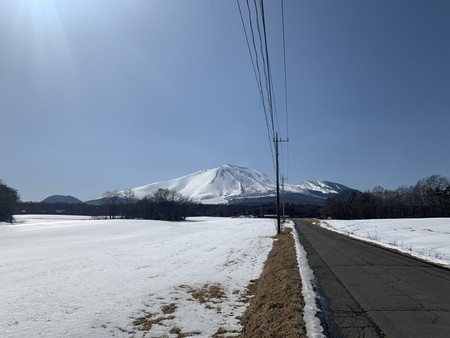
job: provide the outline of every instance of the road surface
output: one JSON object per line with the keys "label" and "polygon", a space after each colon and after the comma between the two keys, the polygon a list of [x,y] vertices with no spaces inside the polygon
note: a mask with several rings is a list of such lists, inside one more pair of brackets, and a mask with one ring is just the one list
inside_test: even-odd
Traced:
{"label": "road surface", "polygon": [[362,242],[341,235],[306,222],[296,221],[295,226],[299,235],[300,242],[307,252],[307,258],[316,278],[315,282],[319,297],[319,306],[322,311],[322,321],[327,337],[450,337],[450,270],[444,269]]}

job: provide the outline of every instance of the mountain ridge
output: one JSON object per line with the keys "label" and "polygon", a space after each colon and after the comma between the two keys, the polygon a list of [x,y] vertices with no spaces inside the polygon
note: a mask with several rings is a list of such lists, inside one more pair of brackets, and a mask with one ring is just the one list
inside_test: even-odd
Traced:
{"label": "mountain ridge", "polygon": [[[153,183],[137,187],[131,189],[137,198],[142,198],[152,194],[159,189],[168,189],[175,190],[181,194],[197,202],[205,204],[223,204],[244,202],[246,200],[261,201],[276,195],[276,183],[265,174],[257,170],[230,164],[226,164],[215,168],[202,170],[170,180]],[[297,185],[284,184],[285,197],[290,196],[289,200],[296,201],[300,200],[304,203],[323,204],[330,195],[338,193],[345,190],[351,189],[341,184],[328,181],[304,181]]]}
{"label": "mountain ridge", "polygon": [[56,203],[75,204],[83,204],[84,202],[70,195],[52,195],[39,202],[42,203]]}
{"label": "mountain ridge", "polygon": [[[138,200],[151,195],[159,189],[167,189],[174,190],[186,197],[190,198],[195,202],[206,204],[249,204],[256,205],[273,202],[276,195],[276,183],[265,174],[255,169],[230,164],[226,164],[212,169],[205,169],[170,180],[156,182],[130,189]],[[323,205],[328,197],[343,191],[353,189],[344,185],[329,181],[308,180],[296,184],[284,184],[284,199],[286,203]],[[40,202],[45,203],[57,203],[103,205],[106,200],[102,197],[92,200],[82,201],[72,196],[52,195]],[[125,190],[117,192],[120,200]]]}

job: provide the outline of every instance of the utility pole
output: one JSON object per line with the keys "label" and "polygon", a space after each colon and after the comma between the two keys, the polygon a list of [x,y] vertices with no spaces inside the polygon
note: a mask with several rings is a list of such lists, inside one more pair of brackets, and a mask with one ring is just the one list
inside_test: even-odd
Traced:
{"label": "utility pole", "polygon": [[282,204],[283,220],[283,225],[286,221],[285,206],[285,198],[284,183],[286,179],[283,175],[281,179],[282,181]]}
{"label": "utility pole", "polygon": [[[277,234],[281,234],[281,218],[280,213],[281,215],[280,208],[280,185],[279,180],[280,182],[279,167],[279,143],[282,142],[288,142],[288,140],[282,140],[278,138],[278,133],[277,131],[275,137],[274,142],[275,146],[276,168],[276,179],[277,201]],[[284,191],[284,186],[283,189]]]}
{"label": "utility pole", "polygon": [[275,138],[274,143],[275,141],[275,146],[276,166],[276,185],[277,195],[276,193],[277,199],[277,234],[280,235],[281,233],[280,209],[280,199],[279,178],[279,155],[278,146],[279,144],[278,133],[277,131]]}

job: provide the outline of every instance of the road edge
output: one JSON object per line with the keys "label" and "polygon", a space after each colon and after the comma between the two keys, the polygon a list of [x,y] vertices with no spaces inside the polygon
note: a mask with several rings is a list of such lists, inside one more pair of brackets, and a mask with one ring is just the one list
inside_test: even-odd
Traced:
{"label": "road edge", "polygon": [[300,275],[302,282],[302,293],[305,303],[303,314],[304,321],[306,326],[307,336],[312,338],[319,337],[325,337],[323,328],[320,320],[317,315],[320,311],[317,305],[317,296],[313,286],[314,274],[308,263],[306,251],[300,243],[297,231],[292,220],[285,224],[285,227],[292,229],[291,233],[294,238],[295,248],[297,256],[297,261]]}

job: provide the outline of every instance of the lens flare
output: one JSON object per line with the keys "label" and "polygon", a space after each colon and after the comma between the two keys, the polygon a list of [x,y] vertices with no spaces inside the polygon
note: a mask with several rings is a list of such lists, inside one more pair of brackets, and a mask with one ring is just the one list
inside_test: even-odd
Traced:
{"label": "lens flare", "polygon": [[21,64],[29,70],[30,80],[37,86],[44,86],[49,83],[52,83],[54,87],[67,84],[68,80],[74,77],[74,64],[69,42],[64,27],[64,23],[59,13],[57,1],[51,0],[25,0],[18,2],[18,13],[15,25],[14,34],[16,38],[13,44],[11,51],[16,54],[22,59]]}

